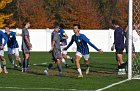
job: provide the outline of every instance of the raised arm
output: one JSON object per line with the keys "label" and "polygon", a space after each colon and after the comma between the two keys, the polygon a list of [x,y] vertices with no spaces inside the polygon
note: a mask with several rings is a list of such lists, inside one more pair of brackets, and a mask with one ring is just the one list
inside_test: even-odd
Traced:
{"label": "raised arm", "polygon": [[86,42],[92,47],[96,50],[99,51],[99,50],[95,45],[91,43],[89,39],[84,35],[83,34],[82,39]]}

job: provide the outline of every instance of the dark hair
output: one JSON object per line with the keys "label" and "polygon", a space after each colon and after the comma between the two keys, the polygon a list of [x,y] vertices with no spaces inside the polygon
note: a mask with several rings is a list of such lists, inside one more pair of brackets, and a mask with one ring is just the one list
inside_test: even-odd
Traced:
{"label": "dark hair", "polygon": [[55,28],[59,27],[59,23],[58,22],[54,22],[53,27],[54,28]]}
{"label": "dark hair", "polygon": [[80,28],[80,24],[73,24],[73,28],[75,26],[77,26],[79,30],[81,27]]}
{"label": "dark hair", "polygon": [[8,25],[6,25],[5,28],[10,28],[10,26]]}
{"label": "dark hair", "polygon": [[23,27],[24,26],[28,23],[31,23],[27,20],[26,19],[23,23]]}
{"label": "dark hair", "polygon": [[60,25],[61,30],[62,29],[66,28],[65,27],[65,26],[62,22]]}
{"label": "dark hair", "polygon": [[116,20],[112,20],[112,24],[119,25],[119,22]]}

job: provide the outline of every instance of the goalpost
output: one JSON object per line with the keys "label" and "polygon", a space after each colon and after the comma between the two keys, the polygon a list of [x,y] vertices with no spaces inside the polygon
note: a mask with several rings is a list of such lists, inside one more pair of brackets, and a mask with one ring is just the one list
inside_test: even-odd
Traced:
{"label": "goalpost", "polygon": [[140,79],[140,58],[139,53],[136,53],[136,59],[134,60],[132,60],[132,48],[133,34],[133,25],[135,24],[139,24],[140,22],[140,0],[129,0],[129,15],[128,20],[129,24],[128,22],[129,26],[128,24],[129,28],[129,35],[128,39],[129,37],[128,46],[128,78],[129,80],[134,79]]}

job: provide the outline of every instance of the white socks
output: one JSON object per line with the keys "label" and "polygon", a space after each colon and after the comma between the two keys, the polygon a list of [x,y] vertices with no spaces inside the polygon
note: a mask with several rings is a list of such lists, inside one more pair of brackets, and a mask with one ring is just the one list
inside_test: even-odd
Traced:
{"label": "white socks", "polygon": [[82,75],[82,73],[81,68],[79,68],[77,69],[80,75]]}

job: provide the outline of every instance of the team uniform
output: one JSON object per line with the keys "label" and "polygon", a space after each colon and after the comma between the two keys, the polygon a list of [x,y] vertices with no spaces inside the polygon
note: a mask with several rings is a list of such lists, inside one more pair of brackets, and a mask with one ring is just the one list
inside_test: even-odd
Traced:
{"label": "team uniform", "polygon": [[76,55],[80,56],[81,58],[83,56],[85,60],[88,60],[89,58],[89,49],[87,43],[96,50],[99,51],[99,50],[95,45],[91,43],[89,39],[83,34],[79,34],[77,37],[75,34],[72,36],[72,38],[70,42],[66,48],[64,49],[67,50],[73,43],[74,42],[75,42],[77,46],[77,50]]}
{"label": "team uniform", "polygon": [[60,37],[58,33],[59,32],[53,31],[51,35],[51,42],[55,41],[54,47],[52,51],[52,57],[53,63],[50,63],[46,69],[44,71],[45,74],[48,75],[48,72],[51,67],[52,67],[54,62],[57,63],[57,66],[59,72],[59,76],[62,76],[62,68],[59,62],[58,64],[57,61],[61,59],[62,59],[61,51],[60,44]]}
{"label": "team uniform", "polygon": [[30,49],[25,38],[26,35],[29,40],[30,40],[29,32],[27,28],[23,28],[22,31],[22,49],[24,53],[30,53]]}
{"label": "team uniform", "polygon": [[[4,49],[1,49],[0,47],[0,53],[2,65],[3,65],[4,73],[7,74],[8,72],[6,68],[6,61],[4,57]],[[0,30],[0,46],[5,46],[8,40],[8,39],[4,33]],[[1,62],[0,65],[0,73],[2,73],[2,71],[3,71],[1,67]],[[2,41],[3,37],[4,39],[4,44]]]}
{"label": "team uniform", "polygon": [[64,38],[66,34],[64,30],[62,29],[60,29],[58,35],[59,33],[60,39],[60,45],[62,54],[67,54],[67,51],[66,50],[62,50],[66,47],[67,43],[67,40]]}
{"label": "team uniform", "polygon": [[124,40],[124,32],[122,28],[118,27],[117,27],[114,32],[114,41],[116,52],[116,54],[123,54],[123,51],[125,47]]}
{"label": "team uniform", "polygon": [[30,39],[29,32],[27,28],[23,28],[22,31],[22,50],[24,59],[23,60],[23,65],[22,72],[28,72],[29,70],[28,66],[29,68],[28,64],[29,66],[29,59],[26,59],[26,55],[24,54],[30,54],[30,49],[29,45],[28,45],[26,40],[25,37],[26,35],[30,42]]}
{"label": "team uniform", "polygon": [[54,61],[58,60],[56,59],[61,59],[62,58],[61,54],[60,41],[60,37],[58,33],[58,32],[53,31],[51,35],[51,42],[54,41],[55,41],[54,48],[52,51],[52,56]]}
{"label": "team uniform", "polygon": [[16,32],[10,31],[10,34],[5,33],[6,37],[7,35],[8,40],[7,44],[8,50],[8,54],[12,54],[10,55],[14,54],[15,56],[19,56],[19,47],[18,43],[16,39]]}
{"label": "team uniform", "polygon": [[[1,45],[5,46],[8,40],[8,39],[4,33],[0,30],[0,46],[3,46]],[[4,56],[4,50],[2,49],[0,49],[0,56]],[[2,41],[3,37],[5,41],[4,40],[4,44],[3,45]]]}

